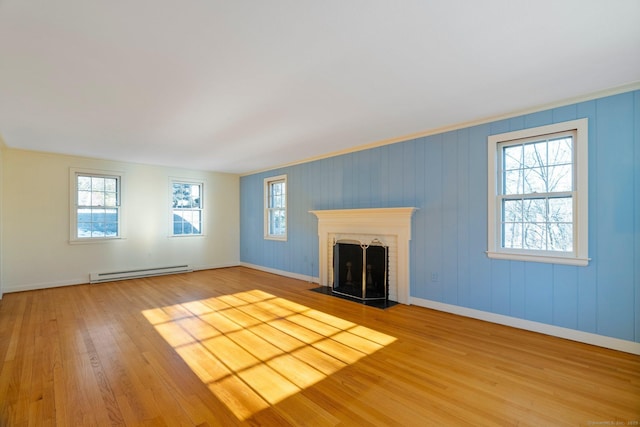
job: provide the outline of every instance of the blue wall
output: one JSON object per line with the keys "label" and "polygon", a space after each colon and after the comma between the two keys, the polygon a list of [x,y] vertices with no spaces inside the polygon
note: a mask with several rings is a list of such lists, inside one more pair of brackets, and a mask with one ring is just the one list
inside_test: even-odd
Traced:
{"label": "blue wall", "polygon": [[[317,220],[308,210],[414,206],[419,208],[413,219],[413,239],[411,243],[411,296],[631,341],[640,342],[640,90],[504,120],[243,177],[241,181],[241,261],[252,264],[304,275],[318,276]],[[589,117],[589,256],[593,259],[587,267],[487,259],[487,135]],[[287,242],[263,240],[263,178],[284,173],[288,174],[289,198],[289,238]],[[437,281],[432,280],[432,273],[437,273]]]}

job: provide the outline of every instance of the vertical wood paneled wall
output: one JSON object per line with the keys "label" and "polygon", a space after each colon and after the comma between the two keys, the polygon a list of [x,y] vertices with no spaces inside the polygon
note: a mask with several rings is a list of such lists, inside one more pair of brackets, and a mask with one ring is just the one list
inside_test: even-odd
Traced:
{"label": "vertical wood paneled wall", "polygon": [[[247,176],[241,177],[241,261],[252,264],[303,275],[318,277],[317,222],[308,210],[412,206],[419,208],[413,218],[413,239],[411,243],[411,296],[631,341],[640,342],[640,91],[634,91],[512,118]],[[488,259],[485,253],[487,246],[487,135],[589,117],[589,255],[592,259],[588,267],[579,267]],[[289,197],[289,238],[287,243],[263,240],[263,178],[288,173]]]}

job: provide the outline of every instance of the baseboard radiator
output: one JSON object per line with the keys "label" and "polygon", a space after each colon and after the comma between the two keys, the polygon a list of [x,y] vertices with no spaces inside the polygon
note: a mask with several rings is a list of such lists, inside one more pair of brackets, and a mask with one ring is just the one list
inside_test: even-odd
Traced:
{"label": "baseboard radiator", "polygon": [[178,265],[174,266],[170,266],[142,269],[95,273],[90,273],[90,284],[113,281],[155,276],[191,272],[194,270],[188,265]]}

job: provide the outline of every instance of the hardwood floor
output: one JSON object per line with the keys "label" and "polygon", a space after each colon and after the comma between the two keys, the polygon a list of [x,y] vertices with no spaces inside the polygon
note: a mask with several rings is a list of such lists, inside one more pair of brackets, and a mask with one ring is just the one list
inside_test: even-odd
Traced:
{"label": "hardwood floor", "polygon": [[640,357],[413,306],[399,305],[383,310],[308,291],[317,285],[239,267],[179,275],[6,294],[0,304],[0,426],[128,426],[335,425],[462,426],[524,425],[537,426],[640,425]]}

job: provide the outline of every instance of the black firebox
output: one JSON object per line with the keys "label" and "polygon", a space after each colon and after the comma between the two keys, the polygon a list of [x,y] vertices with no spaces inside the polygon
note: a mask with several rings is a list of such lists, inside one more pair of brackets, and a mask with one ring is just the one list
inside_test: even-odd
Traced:
{"label": "black firebox", "polygon": [[333,268],[334,272],[332,292],[338,294],[365,301],[370,300],[388,300],[388,248],[374,241],[368,245],[352,243],[337,242],[334,247]]}

